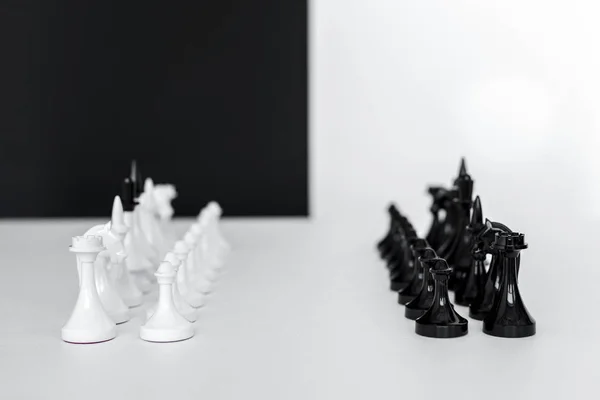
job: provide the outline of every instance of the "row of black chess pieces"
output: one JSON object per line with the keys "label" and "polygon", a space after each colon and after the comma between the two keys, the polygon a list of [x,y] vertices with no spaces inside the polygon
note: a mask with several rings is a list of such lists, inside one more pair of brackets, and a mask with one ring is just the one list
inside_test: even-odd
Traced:
{"label": "row of black chess pieces", "polygon": [[[536,324],[524,304],[518,286],[518,278],[520,263],[520,252],[528,247],[523,234],[511,231],[506,225],[483,218],[482,205],[478,195],[472,202],[473,181],[468,173],[463,158],[459,173],[452,188],[433,187],[428,190],[434,199],[431,209],[433,220],[426,238],[420,238],[409,220],[393,205],[389,206],[390,226],[386,236],[376,244],[381,257],[387,262],[392,291],[398,292],[398,302],[405,306],[405,316],[415,321],[415,330],[418,335],[439,338],[450,338],[463,336],[468,333],[468,321],[456,312],[449,296],[449,291],[454,291],[454,304],[469,307],[469,317],[483,321],[483,332],[493,336],[515,338],[533,336],[536,331]],[[486,271],[486,257],[489,253],[491,260]]]}

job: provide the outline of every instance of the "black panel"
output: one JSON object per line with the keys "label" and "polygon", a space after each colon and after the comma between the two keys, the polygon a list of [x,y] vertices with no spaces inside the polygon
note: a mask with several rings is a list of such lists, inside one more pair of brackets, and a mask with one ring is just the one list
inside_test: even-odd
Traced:
{"label": "black panel", "polygon": [[180,194],[174,205],[178,215],[195,215],[209,199],[220,201],[227,215],[307,215],[307,0],[246,0],[135,2],[108,0],[76,1],[2,1],[0,21],[2,56],[0,67],[0,217],[107,216],[122,179],[128,174],[130,158],[137,158],[143,174],[153,177],[156,182],[174,182]]}

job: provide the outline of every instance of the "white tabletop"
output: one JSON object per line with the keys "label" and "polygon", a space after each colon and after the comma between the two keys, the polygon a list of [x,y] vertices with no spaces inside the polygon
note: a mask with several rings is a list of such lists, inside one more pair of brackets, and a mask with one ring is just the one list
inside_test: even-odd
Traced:
{"label": "white tabletop", "polygon": [[[196,336],[188,341],[166,344],[144,343],[138,336],[145,307],[134,309],[135,318],[119,326],[116,340],[92,345],[71,345],[60,340],[60,329],[69,316],[77,296],[75,257],[67,251],[71,236],[80,234],[99,221],[2,221],[0,229],[0,399],[259,399],[478,399],[597,398],[600,387],[600,323],[593,311],[599,268],[575,235],[571,238],[551,232],[523,255],[520,281],[523,298],[538,323],[538,335],[524,339],[501,339],[482,334],[480,322],[470,320],[470,333],[463,338],[442,340],[420,337],[414,333],[414,322],[405,319],[393,293],[387,289],[386,271],[374,249],[374,243],[384,232],[381,223],[322,223],[299,219],[236,219],[224,221],[224,232],[235,248],[215,290],[195,323]],[[183,230],[191,221],[180,220],[177,225]],[[456,306],[457,311],[466,317],[467,309]]]}

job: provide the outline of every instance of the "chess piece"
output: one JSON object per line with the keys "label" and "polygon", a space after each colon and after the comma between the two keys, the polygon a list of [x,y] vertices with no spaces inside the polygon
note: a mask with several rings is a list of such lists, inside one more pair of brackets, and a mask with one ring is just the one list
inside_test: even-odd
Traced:
{"label": "chess piece", "polygon": [[449,265],[452,269],[452,274],[449,283],[449,289],[452,290],[461,285],[464,281],[472,262],[471,247],[471,235],[467,229],[469,222],[472,203],[473,180],[468,174],[464,174],[461,168],[461,174],[455,181],[455,185],[458,191],[458,196],[454,198],[451,210],[456,219],[455,224],[455,233],[444,245],[440,252],[440,256],[446,259]]}
{"label": "chess piece", "polygon": [[172,225],[172,220],[174,213],[172,202],[177,196],[177,192],[174,186],[170,184],[158,184],[154,186],[154,202],[156,206],[156,212],[158,216],[158,225],[165,243],[166,249],[171,249],[178,238],[176,233]]}
{"label": "chess piece", "polygon": [[405,317],[410,319],[415,320],[424,314],[432,305],[434,297],[434,281],[433,276],[430,272],[430,269],[435,266],[438,260],[434,250],[430,248],[424,250],[423,254],[419,258],[419,262],[423,271],[422,285],[420,291],[414,299],[406,304],[405,311]]}
{"label": "chess piece", "polygon": [[140,329],[140,338],[147,341],[154,342],[172,342],[184,340],[193,337],[194,331],[192,324],[186,319],[180,315],[175,306],[173,299],[173,291],[172,286],[176,278],[175,268],[168,262],[162,262],[155,274],[159,287],[159,297],[156,310],[152,316]]}
{"label": "chess piece", "polygon": [[129,272],[126,267],[125,262],[127,255],[124,244],[125,238],[129,230],[125,224],[123,207],[119,196],[115,196],[112,212],[111,221],[111,231],[114,231],[119,241],[119,245],[123,250],[117,254],[117,262],[113,264],[115,272],[114,286],[120,297],[129,308],[141,305],[143,301],[143,294],[133,282]]}
{"label": "chess piece", "polygon": [[128,231],[124,241],[125,250],[128,256],[125,262],[128,270],[133,278],[136,285],[145,293],[149,292],[152,286],[152,280],[148,275],[148,271],[153,265],[148,256],[143,251],[144,246],[140,244],[144,239],[142,234],[141,236],[139,230],[135,222],[135,211],[137,203],[136,190],[135,183],[126,177],[122,186],[122,194],[121,198],[124,211],[124,218]]}
{"label": "chess piece", "polygon": [[390,221],[389,228],[384,238],[380,240],[377,244],[377,249],[381,257],[383,258],[383,255],[389,251],[391,244],[392,246],[393,237],[395,229],[395,224],[394,211],[396,208],[394,204],[391,204],[388,208],[389,217]]}
{"label": "chess piece", "polygon": [[[181,294],[178,287],[177,279],[175,279],[172,284],[173,298],[173,302],[178,313],[191,322],[195,322],[197,319],[197,313],[196,309],[189,305],[185,300]],[[168,252],[165,257],[165,261],[171,263],[175,271],[176,276],[181,265],[181,261],[173,252]],[[154,306],[148,309],[147,314],[148,320],[153,315],[156,310],[156,303]]]}
{"label": "chess piece", "polygon": [[527,248],[523,234],[514,232],[515,233],[497,233],[493,247],[503,254],[503,266],[501,274],[499,287],[494,299],[494,304],[483,320],[483,332],[489,335],[508,338],[516,338],[532,336],[536,333],[536,322],[529,313],[522,300],[517,281],[517,267],[520,262],[520,251]]}
{"label": "chess piece", "polygon": [[80,268],[80,285],[78,298],[74,309],[68,321],[62,329],[61,334],[63,341],[73,343],[94,343],[107,341],[116,337],[116,325],[103,308],[96,287],[94,268],[94,263],[99,253],[105,250],[101,236],[72,237],[72,244],[69,250],[76,254]]}
{"label": "chess piece", "polygon": [[425,251],[429,246],[426,240],[418,238],[411,243],[410,249],[413,259],[413,266],[414,272],[408,286],[398,292],[398,303],[404,305],[413,300],[419,293],[423,284],[423,269],[419,260],[420,257],[424,255]]}
{"label": "chess piece", "polygon": [[206,223],[201,223],[197,222],[191,225],[189,232],[194,236],[195,243],[194,252],[194,257],[196,268],[198,275],[203,276],[210,282],[214,282],[217,277],[217,269],[223,265],[222,259],[216,254],[215,250],[208,241],[208,237],[206,233]]}
{"label": "chess piece", "polygon": [[407,230],[401,233],[400,245],[398,251],[399,259],[392,267],[390,271],[390,289],[397,292],[408,286],[414,274],[414,259],[411,252],[410,247],[418,238],[415,230],[410,226],[408,226]]}
{"label": "chess piece", "polygon": [[95,280],[98,296],[107,314],[118,324],[126,322],[130,319],[129,307],[124,303],[111,279],[109,279],[108,272],[117,266],[120,261],[124,259],[124,250],[122,244],[123,226],[117,221],[120,202],[117,195],[113,203],[113,214],[112,218],[115,218],[115,223],[111,222],[101,225],[96,225],[85,232],[83,236],[101,236],[105,249],[96,258],[94,271],[95,273]]}
{"label": "chess piece", "polygon": [[440,210],[444,211],[445,215],[436,239],[436,247],[433,248],[440,257],[447,254],[452,241],[456,234],[459,216],[458,212],[459,210],[454,199],[457,199],[459,194],[457,188],[454,187],[442,193],[440,194],[439,205]]}
{"label": "chess piece", "polygon": [[415,320],[415,332],[422,336],[437,338],[453,338],[463,336],[468,333],[468,321],[459,315],[454,309],[450,301],[448,290],[448,281],[450,277],[451,271],[444,259],[438,258],[434,267],[430,270],[434,279],[434,297],[431,307],[420,317]]}
{"label": "chess piece", "polygon": [[185,234],[183,239],[189,249],[188,257],[186,263],[188,282],[188,288],[194,291],[198,291],[205,294],[211,292],[211,282],[205,274],[206,266],[198,256],[198,239],[190,230]]}
{"label": "chess piece", "polygon": [[227,253],[231,250],[231,246],[225,239],[221,231],[219,223],[222,215],[222,209],[218,203],[214,201],[210,201],[206,207],[208,211],[210,219],[209,226],[209,235],[213,236],[216,242],[219,252],[223,252]]}
{"label": "chess piece", "polygon": [[442,229],[444,225],[444,221],[440,216],[440,211],[446,212],[444,206],[447,195],[447,190],[442,187],[428,187],[428,192],[433,198],[432,204],[430,208],[430,212],[432,215],[432,222],[426,236],[426,239],[432,248],[437,248],[441,245],[443,234]]}
{"label": "chess piece", "polygon": [[472,250],[471,248],[472,258],[471,266],[464,281],[455,289],[455,304],[469,307],[477,298],[480,292],[483,292],[487,278],[484,264],[486,257],[482,242],[475,239],[475,233],[481,231],[485,226],[483,218],[480,196],[477,196],[473,204],[471,221],[467,229],[471,239]]}
{"label": "chess piece", "polygon": [[473,233],[475,242],[477,241],[483,253],[492,255],[489,269],[486,275],[486,280],[483,292],[479,291],[477,297],[471,303],[469,311],[469,316],[474,319],[483,320],[494,304],[494,300],[497,290],[499,289],[501,272],[504,262],[504,253],[500,252],[493,245],[497,233],[508,233],[512,232],[506,225],[486,219],[484,227],[479,231]]}
{"label": "chess piece", "polygon": [[204,305],[204,295],[193,290],[189,281],[187,265],[186,265],[188,261],[190,250],[187,244],[183,241],[176,241],[173,252],[175,255],[181,262],[180,266],[177,273],[177,282],[180,293],[190,306],[197,308]]}

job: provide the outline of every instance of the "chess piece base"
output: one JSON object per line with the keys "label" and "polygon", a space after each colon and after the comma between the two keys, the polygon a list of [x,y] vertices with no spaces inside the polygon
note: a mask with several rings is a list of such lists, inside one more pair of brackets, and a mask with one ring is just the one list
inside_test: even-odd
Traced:
{"label": "chess piece base", "polygon": [[483,332],[492,336],[507,338],[519,338],[532,336],[536,334],[536,325],[516,326],[502,326],[486,325],[484,321]]}
{"label": "chess piece base", "polygon": [[100,332],[96,330],[92,331],[63,328],[61,331],[61,336],[62,340],[69,343],[78,344],[89,344],[105,342],[114,339],[116,336],[116,329],[114,326],[106,330]]}
{"label": "chess piece base", "polygon": [[422,324],[416,321],[415,328],[416,333],[422,336],[434,338],[454,338],[463,336],[468,333],[468,322],[458,324],[448,325],[438,325]]}
{"label": "chess piece base", "polygon": [[415,320],[425,314],[426,310],[416,309],[412,309],[407,307],[406,309],[405,307],[405,317],[412,320]]}
{"label": "chess piece base", "polygon": [[416,296],[414,295],[408,294],[404,294],[400,293],[398,297],[398,303],[402,305],[405,305],[416,298]]}
{"label": "chess piece base", "polygon": [[128,309],[117,311],[119,312],[107,312],[107,313],[111,319],[116,323],[114,324],[122,324],[129,321],[130,319],[129,308],[126,308]]}
{"label": "chess piece base", "polygon": [[162,329],[149,328],[143,325],[140,329],[140,338],[146,341],[153,342],[157,342],[161,343],[182,341],[190,338],[194,336],[194,331],[192,325],[179,328],[167,329]]}
{"label": "chess piece base", "polygon": [[483,311],[475,310],[470,309],[469,313],[469,317],[473,319],[481,321],[487,316],[488,312]]}
{"label": "chess piece base", "polygon": [[392,281],[390,285],[390,290],[396,292],[397,292],[404,289],[408,286],[408,283],[406,282],[398,282]]}

